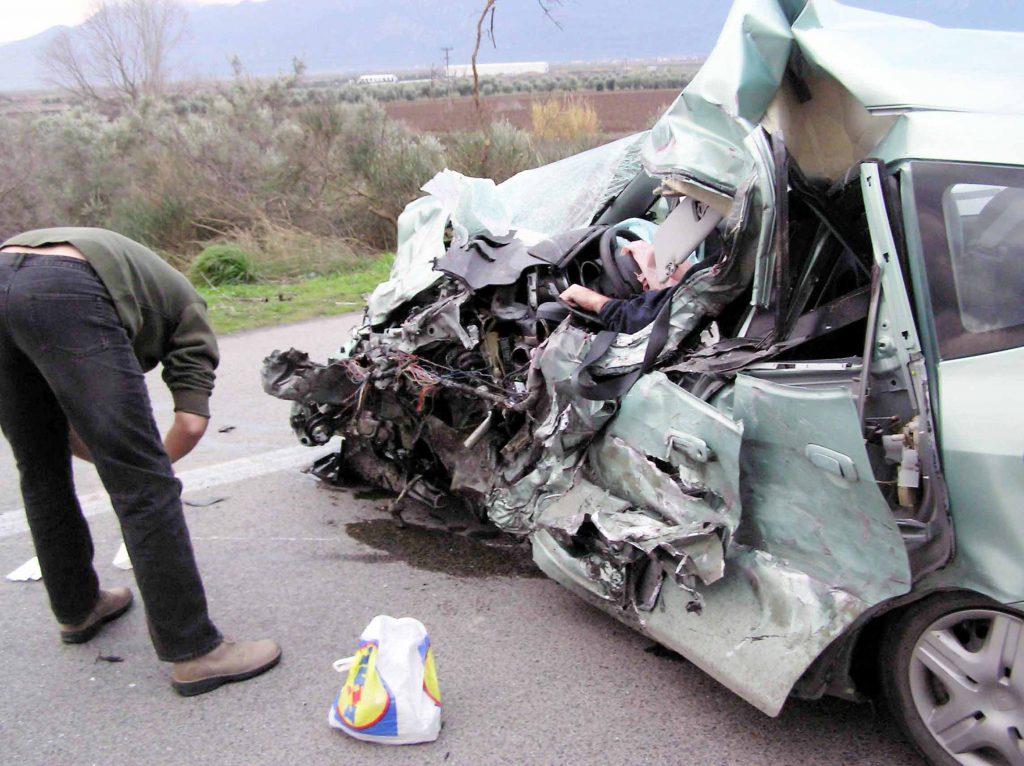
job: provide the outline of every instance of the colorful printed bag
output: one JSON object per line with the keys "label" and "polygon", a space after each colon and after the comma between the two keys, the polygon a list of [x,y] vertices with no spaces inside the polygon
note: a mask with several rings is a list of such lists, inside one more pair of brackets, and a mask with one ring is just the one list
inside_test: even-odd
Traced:
{"label": "colorful printed bag", "polygon": [[335,670],[347,673],[346,681],[329,713],[329,724],[355,738],[376,743],[399,745],[433,741],[438,737],[441,726],[441,702],[434,655],[426,627],[414,618],[397,619],[378,614],[362,632],[357,655],[334,662]]}

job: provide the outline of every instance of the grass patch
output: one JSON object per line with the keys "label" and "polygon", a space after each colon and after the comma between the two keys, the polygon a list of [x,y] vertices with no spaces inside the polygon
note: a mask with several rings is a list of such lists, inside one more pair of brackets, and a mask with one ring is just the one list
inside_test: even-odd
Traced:
{"label": "grass patch", "polygon": [[301,321],[318,317],[336,315],[361,310],[365,305],[365,297],[380,283],[388,278],[394,258],[393,254],[381,254],[346,272],[294,282],[268,283],[198,287],[199,291],[208,304],[211,323],[218,334],[226,334],[243,330]]}

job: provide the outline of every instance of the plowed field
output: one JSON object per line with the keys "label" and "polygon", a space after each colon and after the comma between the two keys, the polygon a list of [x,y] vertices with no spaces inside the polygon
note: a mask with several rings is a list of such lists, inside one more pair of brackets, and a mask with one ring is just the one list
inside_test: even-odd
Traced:
{"label": "plowed field", "polygon": [[[678,95],[677,90],[641,90],[637,91],[594,91],[578,92],[578,96],[591,103],[597,113],[602,132],[613,135],[626,134],[648,128]],[[472,97],[457,97],[452,99],[429,99],[386,103],[385,108],[389,116],[404,121],[416,130],[435,132],[444,132],[471,129],[479,125]],[[520,128],[529,128],[531,123],[531,103],[550,98],[551,93],[488,96],[481,99],[488,121],[504,119]]]}

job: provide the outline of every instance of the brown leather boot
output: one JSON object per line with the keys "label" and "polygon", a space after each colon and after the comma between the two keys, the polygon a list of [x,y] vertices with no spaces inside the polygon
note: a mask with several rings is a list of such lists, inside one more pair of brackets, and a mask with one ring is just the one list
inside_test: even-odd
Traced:
{"label": "brown leather boot", "polygon": [[211,691],[227,683],[247,680],[263,673],[277,665],[281,657],[281,647],[273,640],[243,641],[236,642],[226,640],[211,652],[192,660],[175,663],[171,678],[173,688],[182,696],[194,696]]}
{"label": "brown leather boot", "polygon": [[108,623],[118,618],[128,611],[133,602],[133,594],[128,588],[121,587],[108,590],[100,590],[99,599],[91,614],[81,623],[77,625],[59,624],[61,639],[65,644],[81,644],[89,641],[100,631],[104,624]]}

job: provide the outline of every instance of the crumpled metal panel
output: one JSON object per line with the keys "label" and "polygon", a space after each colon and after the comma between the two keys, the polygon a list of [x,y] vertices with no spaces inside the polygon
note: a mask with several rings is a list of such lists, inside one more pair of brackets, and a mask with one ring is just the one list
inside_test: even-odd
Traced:
{"label": "crumpled metal panel", "polygon": [[[665,580],[654,608],[639,615],[622,609],[611,585],[573,559],[550,531],[532,535],[535,559],[545,572],[582,596],[680,653],[769,715],[777,715],[795,683],[817,656],[871,606],[911,590],[909,561],[891,510],[876,486],[849,388],[783,385],[740,373],[732,393],[733,418],[677,388],[660,373],[651,373],[633,387],[603,437],[654,457],[672,429],[678,431],[675,461],[682,469],[696,470],[691,481],[729,499],[710,520],[722,530],[725,554],[723,577],[711,582]],[[599,469],[600,482],[615,495],[660,497],[640,480],[620,477],[626,466],[641,474],[645,469],[620,455]],[[849,459],[849,479],[834,475],[813,464],[806,448],[813,444]],[[602,516],[628,526],[629,518],[621,513]],[[690,562],[692,572],[705,562]]]}
{"label": "crumpled metal panel", "polygon": [[423,186],[428,195],[410,203],[399,217],[396,257],[389,279],[375,289],[368,300],[367,317],[370,325],[379,325],[397,307],[437,282],[443,276],[434,269],[434,261],[445,254],[444,231],[451,221],[456,244],[462,244],[471,236],[486,231],[497,237],[515,231],[518,238],[530,245],[559,232],[589,225],[595,215],[608,200],[618,194],[641,169],[639,151],[646,133],[639,133],[542,167],[524,171],[496,186],[492,180],[470,178],[446,169]]}
{"label": "crumpled metal panel", "polygon": [[752,158],[744,148],[744,140],[764,114],[783,78],[792,43],[792,33],[789,20],[777,0],[738,0],[733,5],[715,48],[697,74],[661,119],[655,124],[643,149],[643,162],[648,172],[658,175],[680,174],[732,196],[753,172]]}
{"label": "crumpled metal panel", "polygon": [[286,351],[275,350],[264,360],[261,372],[261,382],[265,392],[279,399],[297,402],[313,402],[338,405],[348,399],[361,381],[351,368],[340,362],[326,365],[311,361],[308,354],[293,348]]}
{"label": "crumpled metal panel", "polygon": [[639,510],[635,505],[580,477],[566,493],[550,504],[538,515],[535,528],[548,534],[568,548],[585,523],[589,523],[604,542],[604,553],[593,558],[609,565],[594,570],[588,563],[590,590],[604,599],[621,598],[620,607],[629,609],[628,593],[622,590],[620,583],[628,579],[623,566],[647,557],[672,576],[677,584],[690,592],[694,603],[699,603],[699,594],[692,589],[698,581],[709,584],[721,578],[723,571],[723,557],[720,541],[708,525],[677,525],[657,517],[656,513]]}
{"label": "crumpled metal panel", "polygon": [[526,475],[509,486],[496,489],[489,498],[488,516],[499,527],[510,532],[524,534],[533,529],[537,514],[572,487],[587,444],[616,411],[616,403],[586,400],[575,394],[572,376],[583,359],[594,336],[565,322],[550,337],[540,352],[538,367],[543,376],[547,406],[545,418],[534,428],[533,441],[540,449],[540,458]]}
{"label": "crumpled metal panel", "polygon": [[726,565],[726,576],[714,585],[701,589],[703,607],[700,613],[688,611],[689,593],[666,582],[657,607],[645,618],[646,633],[665,645],[682,652],[693,663],[770,716],[778,715],[792,688],[811,662],[870,605],[830,582],[816,580],[785,559],[763,551],[734,546]]}
{"label": "crumpled metal panel", "polygon": [[[968,112],[998,115],[1024,114],[1024,89],[1020,88],[1023,38],[1020,33],[941,28],[930,23],[851,7],[831,0],[735,0],[717,44],[699,72],[652,130],[643,150],[644,166],[653,174],[662,176],[681,175],[729,194],[750,173],[749,157],[742,150],[743,139],[762,118],[782,85],[787,65],[793,63],[800,75],[826,76],[841,84],[862,107],[873,113],[900,111]],[[852,113],[839,110],[824,118],[846,127],[852,136],[864,133],[864,125],[851,124]],[[859,146],[860,153],[843,167],[873,154],[871,146]],[[970,136],[970,130],[953,122],[953,135]],[[1012,133],[1003,131],[997,141],[1012,140]],[[912,149],[898,157],[923,157]]]}
{"label": "crumpled metal panel", "polygon": [[[701,497],[699,512],[686,514],[687,518],[710,523],[723,530],[723,539],[728,542],[739,526],[742,507],[739,482],[739,464],[743,425],[674,384],[664,374],[653,372],[642,377],[622,400],[618,415],[606,430],[606,439],[618,439],[639,453],[660,459],[676,468],[680,484]],[[707,459],[701,460],[686,448],[695,441],[703,443],[709,452]]]}
{"label": "crumpled metal panel", "polygon": [[675,561],[673,573],[680,583],[692,588],[695,576],[707,585],[723,577],[725,552],[723,539],[728,535],[721,513],[701,496],[685,494],[679,484],[642,454],[617,438],[602,438],[594,444],[588,454],[588,470],[614,498],[622,498],[630,504],[631,511],[625,513],[603,509],[592,519],[605,539],[611,542],[629,544],[649,555],[660,549]]}

